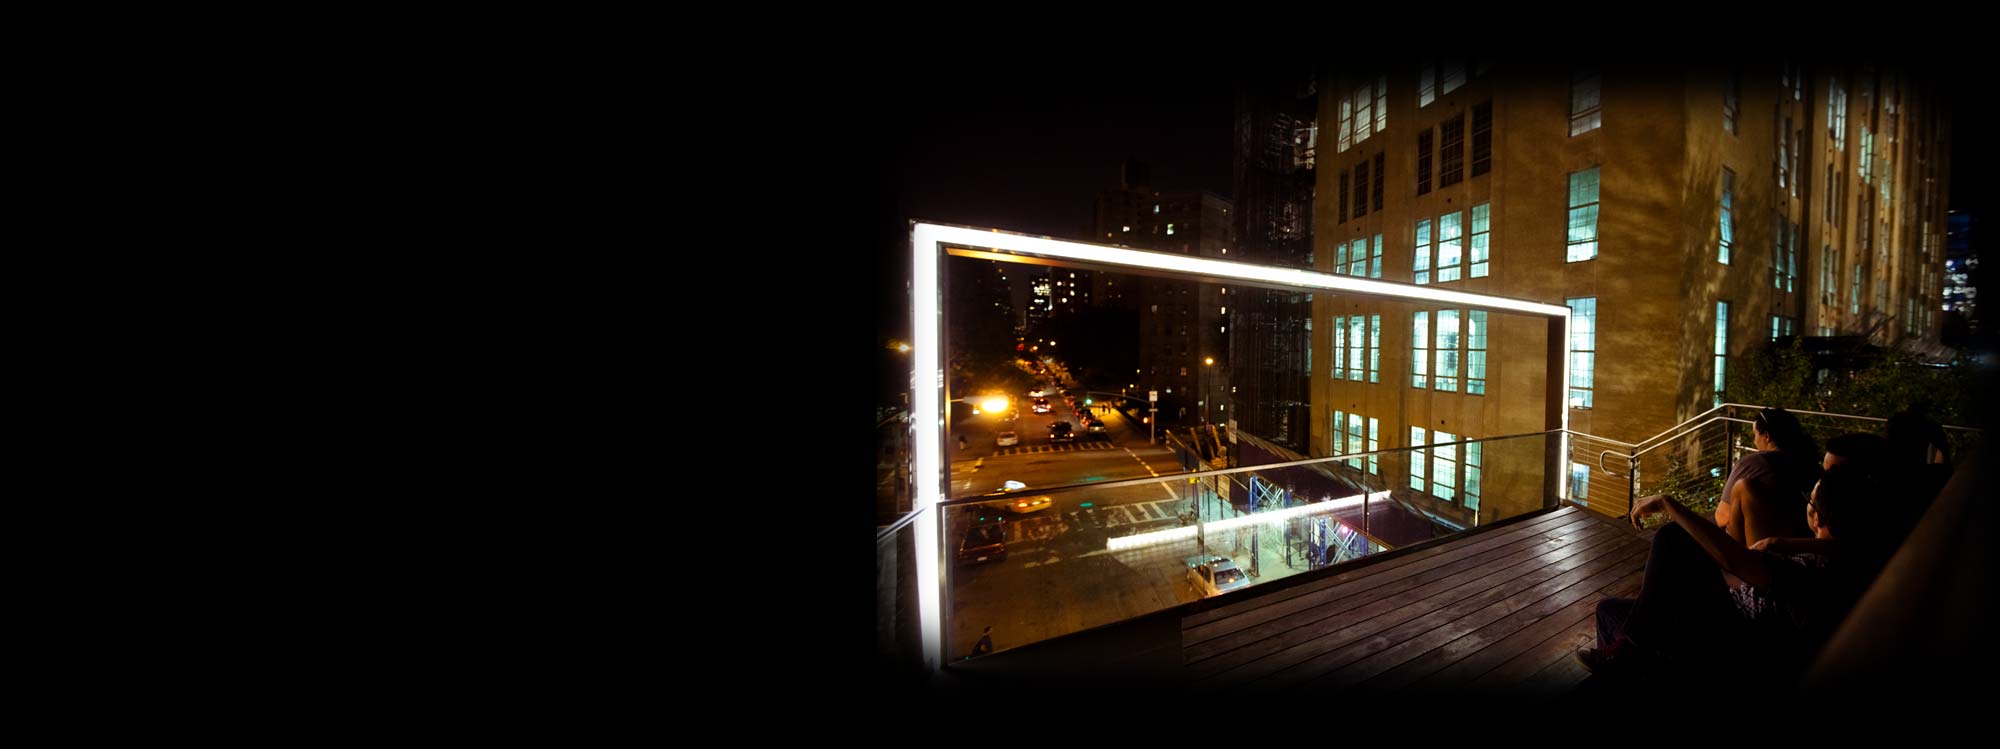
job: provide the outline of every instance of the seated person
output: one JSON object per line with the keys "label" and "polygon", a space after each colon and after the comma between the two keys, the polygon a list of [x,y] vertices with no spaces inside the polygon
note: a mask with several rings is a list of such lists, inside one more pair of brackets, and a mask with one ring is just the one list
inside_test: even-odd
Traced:
{"label": "seated person", "polygon": [[[1790,555],[1753,551],[1712,523],[1663,495],[1652,495],[1634,504],[1632,520],[1664,512],[1673,522],[1657,531],[1637,599],[1606,599],[1597,606],[1598,648],[1579,650],[1577,656],[1594,674],[1629,669],[1637,663],[1710,662],[1731,666],[1724,679],[1795,676],[1832,633],[1879,570],[1881,560],[1868,545],[1832,546],[1818,553]],[[1836,539],[1866,522],[1865,507],[1881,495],[1880,482],[1857,466],[1837,465],[1817,484],[1804,510],[1815,539]],[[1763,593],[1751,602],[1731,595],[1723,574],[1735,575]]]}
{"label": "seated person", "polygon": [[[1758,450],[1738,461],[1727,478],[1713,520],[1731,538],[1748,547],[1767,537],[1803,537],[1811,535],[1804,523],[1804,499],[1819,476],[1820,454],[1816,444],[1790,413],[1778,408],[1765,408],[1753,420],[1753,443]],[[1732,587],[1741,581],[1730,579]]]}
{"label": "seated person", "polygon": [[[1890,457],[1889,442],[1880,436],[1864,432],[1852,432],[1840,435],[1828,440],[1822,464],[1823,470],[1831,471],[1837,465],[1855,466],[1872,475],[1883,476]],[[1767,551],[1783,555],[1824,552],[1839,545],[1838,540],[1807,537],[1767,537],[1752,543],[1749,548],[1756,551]],[[1879,522],[1870,524],[1867,530],[1874,531],[1878,541],[1892,544],[1901,539],[1886,538],[1894,533],[1892,527],[1896,518],[1883,516],[1879,513],[1871,513]],[[1874,505],[1881,506],[1879,499]]]}

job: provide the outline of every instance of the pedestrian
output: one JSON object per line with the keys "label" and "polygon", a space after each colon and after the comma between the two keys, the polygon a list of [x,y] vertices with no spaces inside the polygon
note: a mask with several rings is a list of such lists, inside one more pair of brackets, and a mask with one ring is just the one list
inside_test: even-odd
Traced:
{"label": "pedestrian", "polygon": [[990,636],[991,626],[988,626],[983,629],[982,635],[977,642],[968,658],[986,654],[990,654],[993,650],[993,645]]}
{"label": "pedestrian", "polygon": [[966,439],[962,434],[958,438],[958,446],[960,450],[966,449],[967,444]]}

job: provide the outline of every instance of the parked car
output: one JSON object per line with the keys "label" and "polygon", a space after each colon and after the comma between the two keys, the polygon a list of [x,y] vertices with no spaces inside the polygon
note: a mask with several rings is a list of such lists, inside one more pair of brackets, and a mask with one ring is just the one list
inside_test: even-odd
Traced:
{"label": "parked car", "polygon": [[1057,421],[1052,424],[1050,428],[1050,442],[1070,442],[1075,440],[1075,436],[1072,425],[1066,421]]}
{"label": "parked car", "polygon": [[968,529],[957,554],[957,558],[960,563],[978,563],[992,561],[1004,561],[1006,557],[1005,532],[1005,520],[995,516],[977,518]]}
{"label": "parked car", "polygon": [[1249,578],[1229,558],[1217,555],[1211,555],[1205,558],[1198,555],[1185,558],[1190,584],[1205,598],[1249,586]]}
{"label": "parked car", "polygon": [[1002,447],[1018,445],[1019,442],[1017,433],[1013,431],[1003,431],[998,434],[996,438],[996,445]]}

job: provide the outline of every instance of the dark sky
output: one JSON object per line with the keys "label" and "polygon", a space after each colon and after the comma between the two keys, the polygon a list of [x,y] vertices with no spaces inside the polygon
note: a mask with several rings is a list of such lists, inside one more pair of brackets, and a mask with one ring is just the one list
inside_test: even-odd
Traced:
{"label": "dark sky", "polygon": [[1073,65],[1060,68],[1023,68],[1017,64],[979,63],[894,72],[886,109],[890,114],[882,147],[889,159],[879,165],[883,208],[882,316],[885,324],[907,328],[901,283],[907,269],[904,220],[916,218],[1075,238],[1088,228],[1098,190],[1117,186],[1122,162],[1133,157],[1150,165],[1153,187],[1164,190],[1207,189],[1228,197],[1231,179],[1234,86],[1229,74],[1195,65],[1179,72],[1123,60],[1099,66]]}

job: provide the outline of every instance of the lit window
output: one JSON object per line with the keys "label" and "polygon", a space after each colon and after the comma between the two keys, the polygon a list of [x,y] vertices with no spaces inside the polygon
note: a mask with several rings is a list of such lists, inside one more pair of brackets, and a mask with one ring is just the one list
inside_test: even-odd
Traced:
{"label": "lit window", "polygon": [[1828,105],[1829,122],[1828,126],[1835,150],[1844,150],[1845,128],[1847,117],[1847,96],[1844,89],[1837,80],[1829,80],[1830,94]]}
{"label": "lit window", "polygon": [[1370,384],[1379,382],[1380,343],[1381,331],[1381,315],[1370,315],[1368,347],[1369,357],[1368,371]]}
{"label": "lit window", "polygon": [[1374,92],[1374,109],[1375,113],[1374,126],[1374,131],[1379,133],[1385,130],[1387,113],[1386,98],[1386,75],[1382,75],[1376,80]]}
{"label": "lit window", "polygon": [[1719,229],[1719,262],[1726,265],[1730,260],[1730,250],[1733,243],[1733,223],[1732,219],[1734,172],[1726,168],[1722,170]]}
{"label": "lit window", "polygon": [[[1426,454],[1424,449],[1417,449],[1412,452],[1410,473],[1411,487],[1420,492],[1426,491]],[[1420,448],[1425,444],[1425,430],[1420,427],[1411,427],[1410,446]]]}
{"label": "lit window", "polygon": [[1482,443],[1474,442],[1464,446],[1465,460],[1464,504],[1469,509],[1478,511],[1481,486]]}
{"label": "lit window", "polygon": [[1227,313],[1227,308],[1228,307],[1224,306],[1220,308],[1219,314],[1226,315]]}
{"label": "lit window", "polygon": [[1352,96],[1354,123],[1353,143],[1357,145],[1367,140],[1373,133],[1373,92],[1370,84],[1362,84],[1353,91]]}
{"label": "lit window", "polygon": [[1371,256],[1371,268],[1369,273],[1369,277],[1378,279],[1381,278],[1383,245],[1383,235],[1379,233],[1373,237],[1373,250]]}
{"label": "lit window", "polygon": [[1724,92],[1724,125],[1726,130],[1733,134],[1738,133],[1737,123],[1740,81],[1738,72],[1732,68],[1728,74]]}
{"label": "lit window", "polygon": [[1481,204],[1471,209],[1470,262],[1469,277],[1474,278],[1489,276],[1490,228],[1490,204]]}
{"label": "lit window", "polygon": [[1570,384],[1568,402],[1569,408],[1590,409],[1593,403],[1594,357],[1595,297],[1566,299],[1566,303],[1572,309],[1570,339]]}
{"label": "lit window", "polygon": [[1434,434],[1434,443],[1443,445],[1432,450],[1432,483],[1431,494],[1445,501],[1454,501],[1456,480],[1455,474],[1457,446],[1443,444],[1457,441],[1457,436],[1440,431]]}
{"label": "lit window", "polygon": [[1128,232],[1131,230],[1129,226],[1123,226],[1121,231]]}
{"label": "lit window", "polygon": [[[1378,450],[1378,421],[1375,417],[1368,418],[1367,449],[1372,453]],[[1368,473],[1379,476],[1378,456],[1370,454],[1368,458]]]}
{"label": "lit window", "polygon": [[[1362,430],[1363,421],[1361,415],[1349,413],[1347,416],[1348,454],[1357,454],[1365,451]],[[1361,459],[1348,460],[1349,468],[1361,469]]]}
{"label": "lit window", "polygon": [[1573,74],[1571,88],[1570,125],[1570,135],[1575,136],[1598,128],[1601,124],[1601,78],[1595,70],[1581,70]]}
{"label": "lit window", "polygon": [[1462,212],[1452,212],[1439,217],[1438,252],[1436,274],[1436,281],[1441,283],[1459,280],[1461,272],[1461,264]]}
{"label": "lit window", "polygon": [[1415,232],[1415,242],[1413,268],[1414,272],[1414,279],[1416,284],[1428,284],[1430,276],[1429,270],[1429,263],[1433,248],[1431,237],[1430,221],[1426,219],[1420,219],[1417,224]]}
{"label": "lit window", "polygon": [[1338,103],[1339,110],[1337,132],[1337,151],[1343,153],[1352,145],[1351,131],[1353,122],[1352,103],[1347,97],[1341,97]]}
{"label": "lit window", "polygon": [[1366,321],[1362,315],[1356,315],[1349,318],[1348,340],[1350,341],[1348,367],[1348,380],[1360,381],[1363,376],[1364,338],[1364,325]]}
{"label": "lit window", "polygon": [[1714,406],[1722,405],[1726,379],[1725,374],[1727,351],[1727,335],[1728,303],[1718,301],[1716,308],[1716,313],[1714,353]]}
{"label": "lit window", "polygon": [[1487,343],[1487,312],[1482,310],[1470,310],[1467,315],[1468,326],[1467,333],[1467,354],[1466,393],[1473,395],[1485,395]]}
{"label": "lit window", "polygon": [[1345,353],[1347,345],[1346,333],[1347,329],[1345,316],[1335,316],[1333,320],[1332,332],[1334,337],[1331,375],[1335,379],[1345,379],[1344,372]]}
{"label": "lit window", "polygon": [[1413,332],[1412,379],[1413,387],[1422,389],[1427,387],[1428,333],[1428,311],[1416,311],[1413,316]]}
{"label": "lit window", "polygon": [[1160,213],[1160,205],[1156,203],[1153,207],[1153,213],[1158,214]]}
{"label": "lit window", "polygon": [[1566,263],[1591,259],[1597,256],[1598,242],[1597,224],[1600,195],[1599,166],[1569,174],[1569,207]]}
{"label": "lit window", "polygon": [[1587,506],[1588,486],[1588,468],[1586,464],[1580,463],[1571,463],[1570,498],[1579,504]]}
{"label": "lit window", "polygon": [[1853,267],[1849,315],[1859,315],[1859,305],[1863,283],[1862,266],[1857,263]]}
{"label": "lit window", "polygon": [[1166,234],[1173,235],[1175,232],[1173,223],[1168,223],[1166,230]]}
{"label": "lit window", "polygon": [[1436,337],[1436,365],[1435,390],[1456,391],[1459,366],[1459,310],[1448,309],[1437,312]]}
{"label": "lit window", "polygon": [[1334,410],[1328,436],[1328,441],[1332,455],[1343,455],[1343,438],[1345,419],[1345,413],[1339,410]]}

